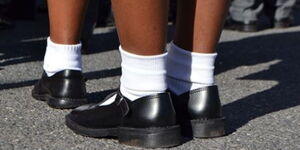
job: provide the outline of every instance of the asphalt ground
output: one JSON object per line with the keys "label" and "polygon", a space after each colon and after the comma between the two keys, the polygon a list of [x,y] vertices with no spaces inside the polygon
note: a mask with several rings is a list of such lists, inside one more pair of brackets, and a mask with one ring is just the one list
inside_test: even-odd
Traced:
{"label": "asphalt ground", "polygon": [[[227,119],[227,135],[223,137],[210,139],[191,139],[179,146],[170,149],[197,150],[235,149],[246,150],[266,149],[295,150],[300,149],[300,59],[300,25],[286,29],[269,29],[254,33],[243,33],[232,31],[224,31],[218,48],[218,58],[216,64],[216,78],[219,88],[222,101],[224,114]],[[0,150],[23,150],[44,149],[63,150],[67,149],[74,150],[90,149],[111,150],[140,149],[135,147],[120,145],[116,139],[99,139],[84,137],[76,134],[66,127],[64,117],[70,110],[58,110],[49,108],[45,103],[35,100],[30,96],[33,85],[42,74],[42,63],[48,31],[48,24],[46,15],[41,15],[34,21],[18,21],[14,29],[0,31]],[[90,48],[91,54],[83,55],[84,69],[84,74],[88,79],[87,84],[88,98],[92,101],[99,101],[106,95],[118,87],[120,74],[120,57],[117,50],[119,43],[114,28],[97,28],[94,33]],[[170,36],[174,28],[170,27]],[[296,25],[300,24],[297,19]]]}

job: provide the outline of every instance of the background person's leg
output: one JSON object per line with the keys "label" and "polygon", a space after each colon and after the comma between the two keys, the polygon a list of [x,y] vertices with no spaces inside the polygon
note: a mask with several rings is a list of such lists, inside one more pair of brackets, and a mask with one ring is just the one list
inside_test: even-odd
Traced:
{"label": "background person's leg", "polygon": [[231,3],[231,5],[229,11],[232,18],[233,19],[236,21],[245,22],[253,21],[257,21],[258,17],[258,15],[262,12],[263,8],[263,0],[233,0]]}
{"label": "background person's leg", "polygon": [[265,0],[265,9],[266,15],[270,17],[272,25],[277,28],[283,28],[291,26],[293,22],[293,17],[292,12],[294,7],[296,3],[296,0]]}
{"label": "background person's leg", "polygon": [[12,21],[8,14],[9,10],[9,6],[11,5],[11,0],[0,0],[0,30],[11,28],[13,25],[11,21]]}
{"label": "background person's leg", "polygon": [[257,24],[259,16],[263,10],[264,5],[263,4],[263,0],[233,0],[230,7],[229,12],[229,18],[226,23],[225,26],[226,29],[236,30],[250,32],[257,31],[258,29]]}
{"label": "background person's leg", "polygon": [[84,54],[88,54],[90,52],[89,45],[89,41],[91,40],[93,33],[94,29],[96,26],[96,24],[98,16],[99,0],[89,0],[89,2],[86,13],[82,30],[81,35],[82,50],[80,51]]}

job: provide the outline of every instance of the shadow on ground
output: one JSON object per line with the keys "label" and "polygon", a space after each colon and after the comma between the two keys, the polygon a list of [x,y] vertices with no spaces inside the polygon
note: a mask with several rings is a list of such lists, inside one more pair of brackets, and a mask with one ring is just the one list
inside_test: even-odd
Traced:
{"label": "shadow on ground", "polygon": [[[84,72],[84,77],[89,80],[99,79],[104,78],[117,76],[121,75],[121,68],[114,68],[112,69],[108,69],[104,70],[96,71],[85,73]],[[34,85],[37,81],[38,80],[29,80],[27,81],[20,82],[14,83],[8,83],[0,84],[0,90],[9,89],[18,88],[23,87],[30,86]]]}
{"label": "shadow on ground", "polygon": [[276,81],[278,84],[267,90],[253,94],[225,105],[223,110],[228,122],[227,124],[228,128],[227,130],[229,134],[256,118],[263,116],[270,113],[286,109],[300,105],[300,101],[299,97],[300,89],[299,90],[300,80],[297,79],[300,75],[300,45],[299,41],[300,37],[300,32],[293,32],[291,33],[272,34],[270,35],[258,36],[230,42],[224,42],[220,44],[220,48],[223,51],[219,51],[219,57],[217,62],[216,71],[217,74],[233,69],[240,66],[250,66],[272,61],[278,60],[278,63],[272,65],[266,70],[245,76],[238,79],[239,80],[269,80]]}
{"label": "shadow on ground", "polygon": [[[42,61],[45,51],[46,43],[46,39],[40,37],[45,37],[48,35],[44,34],[39,34],[35,36],[34,36],[29,39],[22,39],[11,41],[10,41],[6,43],[1,42],[0,45],[0,60],[4,60],[5,61],[0,61],[0,67],[3,66],[12,65],[29,62],[38,61]],[[98,53],[118,49],[119,43],[116,31],[112,30],[111,32],[99,34],[94,35],[92,39],[91,40],[91,49],[92,49],[89,54]],[[97,50],[93,50],[93,48],[97,48]],[[6,37],[4,37],[0,36],[1,39]],[[11,30],[15,33],[17,31]]]}

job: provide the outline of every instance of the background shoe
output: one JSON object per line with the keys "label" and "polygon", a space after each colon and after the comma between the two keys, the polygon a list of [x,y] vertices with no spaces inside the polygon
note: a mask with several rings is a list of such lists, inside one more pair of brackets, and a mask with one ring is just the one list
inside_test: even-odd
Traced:
{"label": "background shoe", "polygon": [[12,22],[8,19],[4,17],[3,18],[0,14],[0,30],[3,30],[12,28],[13,26]]}
{"label": "background shoe", "polygon": [[231,19],[227,19],[224,26],[224,29],[233,30],[244,32],[254,32],[258,31],[257,21],[256,23],[256,21],[252,21],[247,23],[233,20]]}
{"label": "background shoe", "polygon": [[284,19],[278,20],[273,21],[273,28],[287,28],[292,26],[294,22],[294,21],[293,17],[289,17]]}
{"label": "background shoe", "polygon": [[59,72],[49,78],[44,71],[42,77],[35,85],[32,91],[32,95],[35,99],[47,102],[49,106],[53,108],[64,109],[74,108],[82,105],[87,103],[86,94],[85,82],[81,71],[70,70],[66,70]]}
{"label": "background shoe", "polygon": [[1,5],[0,3],[0,30],[3,30],[8,29],[13,27],[13,24],[11,20],[8,16],[7,14],[8,8],[8,4],[6,5]]}
{"label": "background shoe", "polygon": [[217,86],[209,86],[207,87],[201,88],[190,91],[178,96],[172,94],[173,103],[177,114],[177,118],[182,128],[183,135],[196,137],[201,138],[206,138],[223,136],[225,133],[225,119],[222,115],[221,104],[219,97],[218,90]]}
{"label": "background shoe", "polygon": [[[69,114],[66,117],[66,125],[76,133],[86,136],[95,137],[117,137],[120,143],[135,146],[151,148],[166,147],[170,147],[178,145],[181,143],[180,127],[176,123],[176,117],[169,93],[164,93],[143,97],[133,101],[131,101],[122,96],[120,92],[117,92],[110,95],[101,103],[84,105],[75,109]],[[113,97],[114,102],[108,105],[101,106],[101,104]]]}

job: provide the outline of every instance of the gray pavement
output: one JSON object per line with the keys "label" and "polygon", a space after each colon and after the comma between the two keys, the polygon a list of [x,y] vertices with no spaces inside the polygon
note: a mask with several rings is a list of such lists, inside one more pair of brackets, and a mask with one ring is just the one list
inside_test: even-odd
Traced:
{"label": "gray pavement", "polygon": [[[248,150],[264,149],[300,150],[300,82],[299,78],[300,74],[300,25],[287,29],[272,29],[254,33],[243,33],[228,31],[224,31],[219,46],[219,53],[216,70],[216,76],[224,109],[224,114],[227,119],[227,135],[223,137],[210,139],[198,139],[188,140],[182,145],[170,149],[199,150],[233,149]],[[36,22],[24,21],[18,22],[15,29],[0,32],[0,150],[21,150],[44,149],[63,150],[67,149],[74,150],[91,149],[107,150],[140,149],[140,148],[119,145],[116,139],[97,139],[80,136],[75,134],[64,125],[64,116],[71,110],[58,110],[49,108],[45,103],[34,100],[30,94],[32,86],[42,73],[42,62],[47,32],[47,17],[39,16]],[[100,100],[112,90],[118,87],[120,74],[120,57],[117,50],[118,42],[115,31],[109,28],[96,30],[91,44],[92,54],[83,56],[85,76],[88,78],[87,85],[90,100],[95,101]]]}

